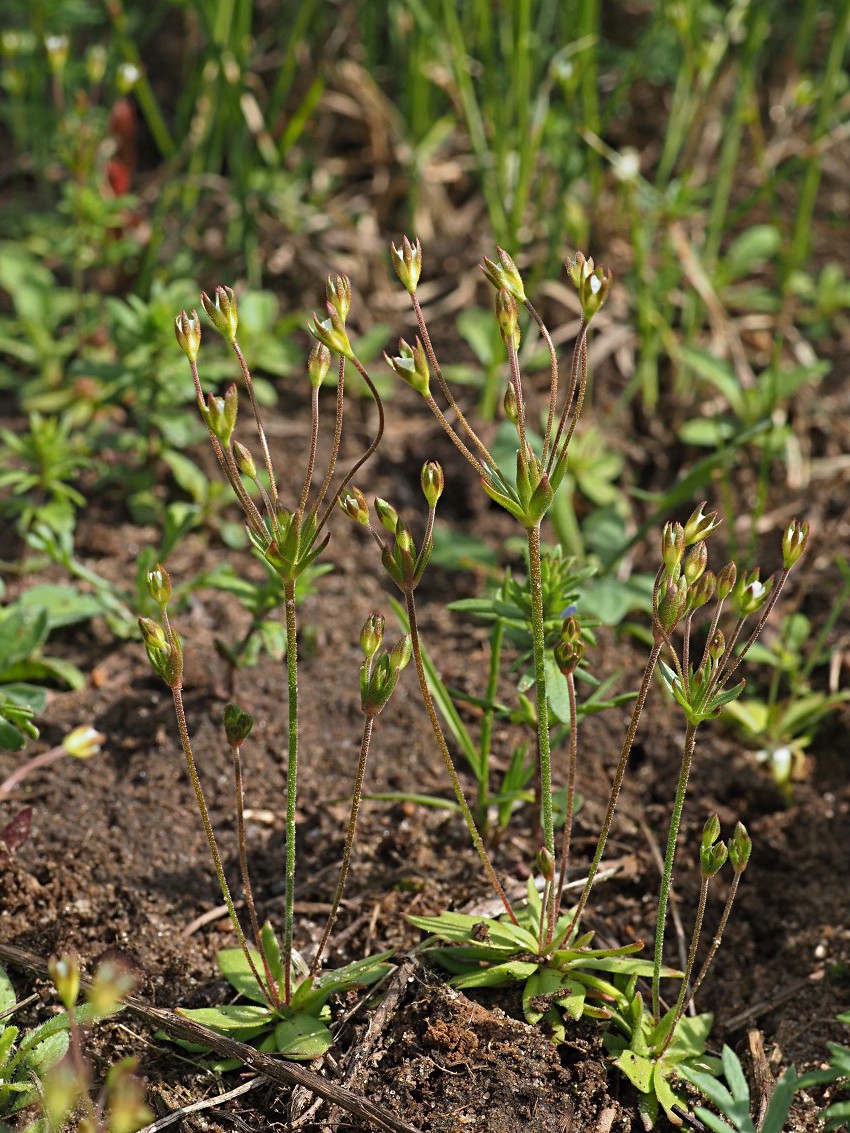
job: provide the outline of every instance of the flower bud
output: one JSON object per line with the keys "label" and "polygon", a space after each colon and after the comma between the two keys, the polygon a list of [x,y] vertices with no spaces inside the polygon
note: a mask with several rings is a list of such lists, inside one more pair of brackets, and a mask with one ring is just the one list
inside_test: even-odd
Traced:
{"label": "flower bud", "polygon": [[238,397],[235,385],[231,385],[226,392],[224,397],[218,396],[208,393],[206,404],[201,406],[201,413],[211,433],[219,440],[223,447],[229,447],[235,424],[238,406]]}
{"label": "flower bud", "polygon": [[[402,518],[397,516],[394,533],[397,547],[411,556],[415,556],[416,552],[414,541],[409,529]],[[385,522],[383,526],[387,526]]]}
{"label": "flower bud", "polygon": [[364,526],[369,526],[369,511],[364,495],[359,489],[352,487],[344,490],[340,496],[339,501],[342,510],[353,520]]}
{"label": "flower bud", "polygon": [[666,577],[661,587],[658,602],[658,622],[666,634],[671,633],[684,614],[687,606],[688,587],[684,577]]}
{"label": "flower bud", "polygon": [[78,958],[74,955],[66,954],[61,957],[52,956],[48,963],[48,973],[66,1010],[69,1011],[73,1009],[77,1002],[80,986],[80,970]]}
{"label": "flower bud", "polygon": [[679,522],[667,522],[662,530],[661,549],[662,559],[668,575],[672,575],[674,568],[680,564],[684,553],[684,528]]}
{"label": "flower bud", "polygon": [[733,606],[740,617],[744,618],[758,612],[766,602],[772,589],[774,579],[772,575],[763,583],[761,582],[759,568],[755,568],[749,575],[745,571],[739,578],[732,596]]}
{"label": "flower bud", "polygon": [[311,349],[308,362],[308,372],[311,385],[313,389],[318,389],[323,382],[328,372],[331,361],[331,355],[329,349],[317,340]]}
{"label": "flower bud", "polygon": [[183,664],[182,657],[182,647],[178,636],[172,632],[170,641],[163,629],[151,619],[142,617],[138,621],[148,657],[153,669],[162,680],[172,688],[178,687],[182,679]]}
{"label": "flower bud", "polygon": [[392,263],[400,280],[411,295],[416,291],[422,268],[422,250],[420,241],[416,239],[415,244],[411,244],[406,234],[402,240],[401,247],[397,248],[393,242],[390,246]]}
{"label": "flower bud", "polygon": [[705,542],[699,541],[690,551],[685,559],[683,567],[683,574],[689,585],[693,585],[703,574],[707,566],[708,554]]}
{"label": "flower bud", "polygon": [[407,382],[417,392],[426,398],[429,394],[429,385],[430,373],[426,352],[421,340],[417,337],[415,344],[412,348],[403,338],[399,343],[399,356],[391,357],[384,352],[384,359],[393,371]]}
{"label": "flower bud", "polygon": [[744,825],[738,821],[729,843],[728,848],[729,859],[736,874],[741,874],[747,867],[752,852],[752,841]]}
{"label": "flower bud", "polygon": [[175,321],[175,332],[178,343],[190,362],[196,362],[201,340],[201,331],[200,322],[197,311],[193,309],[190,316],[183,309]]}
{"label": "flower bud", "polygon": [[134,980],[131,972],[120,964],[110,960],[104,960],[98,965],[93,983],[86,993],[86,999],[99,1017],[112,1014],[120,1009],[126,996],[132,991]]}
{"label": "flower bud", "polygon": [[799,560],[806,548],[809,536],[810,528],[809,523],[805,520],[801,521],[793,520],[783,534],[782,545],[783,567],[789,571]]}
{"label": "flower bud", "polygon": [[374,503],[375,512],[382,526],[389,532],[394,535],[396,533],[399,521],[399,515],[395,508],[382,498],[376,497]]}
{"label": "flower bud", "polygon": [[328,276],[326,282],[326,293],[328,305],[335,310],[344,325],[351,305],[351,287],[349,278],[343,274],[335,276]]}
{"label": "flower bud", "polygon": [[706,849],[713,845],[719,837],[721,828],[719,818],[715,813],[705,823],[701,839],[701,848]]}
{"label": "flower bud", "polygon": [[246,713],[234,702],[230,702],[225,705],[223,712],[223,724],[228,744],[232,748],[239,748],[248,737],[253,728],[254,722],[253,717]]}
{"label": "flower bud", "polygon": [[515,349],[519,348],[520,340],[520,333],[518,321],[518,308],[516,300],[510,291],[502,287],[496,294],[495,307],[496,316],[503,341],[507,344],[510,339]]}
{"label": "flower bud", "polygon": [[702,845],[700,852],[700,861],[701,875],[704,880],[708,880],[715,876],[726,862],[728,855],[728,850],[724,843],[720,842],[707,847]]}
{"label": "flower bud", "polygon": [[721,523],[716,510],[707,514],[702,511],[706,504],[704,501],[691,515],[684,527],[685,547],[690,546],[708,537]]}
{"label": "flower bud", "polygon": [[314,311],[312,318],[313,322],[308,325],[308,329],[312,336],[331,351],[349,360],[354,359],[354,353],[342,319],[338,310],[329,302],[326,306],[329,318],[325,320],[319,320]]}
{"label": "flower bud", "polygon": [[526,296],[523,281],[515,263],[509,254],[501,248],[497,247],[498,264],[485,257],[484,262],[480,266],[486,277],[497,290],[506,290],[518,303],[526,303]]}
{"label": "flower bud", "polygon": [[360,646],[366,658],[371,659],[375,655],[382,644],[385,626],[385,619],[380,613],[372,613],[364,624],[360,636]]}
{"label": "flower bud", "polygon": [[248,448],[239,441],[234,441],[232,446],[234,458],[239,471],[249,479],[253,481],[257,480],[257,468],[253,457]]}
{"label": "flower bud", "polygon": [[169,574],[163,564],[158,564],[155,568],[147,573],[146,584],[149,595],[156,605],[162,608],[166,606],[172,595],[172,586]]}
{"label": "flower bud", "polygon": [[725,653],[726,647],[725,637],[721,630],[716,629],[708,645],[708,654],[711,661],[715,665],[719,662]]}
{"label": "flower bud", "polygon": [[601,266],[596,268],[592,258],[587,258],[580,252],[576,252],[574,260],[567,263],[568,274],[578,291],[584,319],[588,323],[606,300],[613,282],[613,274]]}
{"label": "flower bud", "polygon": [[215,301],[211,300],[207,293],[202,292],[201,299],[205,311],[216,330],[231,344],[235,341],[238,327],[238,319],[237,306],[233,290],[229,287],[217,286],[215,290]]}
{"label": "flower bud", "polygon": [[503,406],[506,417],[515,425],[517,424],[519,415],[516,395],[516,391],[512,382],[509,382],[503,400]]}
{"label": "flower bud", "polygon": [[696,610],[707,604],[714,595],[716,586],[716,577],[712,571],[705,571],[689,589],[688,599],[691,610]]}
{"label": "flower bud", "polygon": [[53,74],[61,73],[67,62],[69,51],[69,40],[67,35],[55,34],[45,37],[44,44],[49,68]]}
{"label": "flower bud", "polygon": [[536,865],[538,871],[546,882],[553,882],[555,875],[555,862],[553,856],[549,850],[544,846],[539,849],[536,858]]}
{"label": "flower bud", "polygon": [[99,753],[106,736],[90,726],[79,726],[66,735],[62,741],[62,747],[69,756],[80,759],[87,759]]}
{"label": "flower bud", "polygon": [[406,634],[399,640],[393,648],[390,654],[390,661],[394,671],[398,674],[407,666],[412,658],[412,645],[410,635]]}
{"label": "flower bud", "polygon": [[444,477],[441,465],[435,461],[428,461],[423,466],[421,474],[421,485],[423,493],[430,509],[434,509],[444,490]]}
{"label": "flower bud", "polygon": [[717,594],[718,600],[723,601],[730,593],[734,588],[737,576],[737,569],[735,563],[730,561],[718,572],[716,581],[717,585]]}

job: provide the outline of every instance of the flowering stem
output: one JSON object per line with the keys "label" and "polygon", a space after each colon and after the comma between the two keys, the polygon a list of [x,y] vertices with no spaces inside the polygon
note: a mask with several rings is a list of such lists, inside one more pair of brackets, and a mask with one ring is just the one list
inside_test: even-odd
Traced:
{"label": "flowering stem", "polygon": [[683,810],[687,785],[695,746],[697,726],[689,724],[686,731],[678,784],[670,824],[658,904],[652,988],[652,1007],[654,1018],[659,1019],[659,990],[667,909],[678,834]]}
{"label": "flowering stem", "polygon": [[352,849],[361,799],[364,776],[374,722],[374,716],[368,715],[364,724],[351,807],[339,877],[330,912],[311,967],[311,975],[315,976],[318,971],[321,959],[337,917],[349,869]]}
{"label": "flowering stem", "polygon": [[244,819],[244,797],[241,755],[241,745],[237,743],[231,745],[234,774],[236,809],[236,819],[240,866],[244,894],[254,937],[254,941],[263,963],[269,992],[272,1000],[279,1006],[280,1000],[276,982],[271,971],[269,962],[262,944],[262,938],[256,910],[248,866]]}
{"label": "flowering stem", "polygon": [[703,922],[710,879],[703,874],[694,925],[688,954],[686,968],[677,1000],[674,1015],[670,1028],[658,1057],[660,1058],[669,1046],[673,1039],[676,1027],[685,1010],[685,1002],[690,978],[694,968],[696,953]]}
{"label": "flowering stem", "polygon": [[263,453],[263,457],[270,484],[270,491],[272,502],[276,506],[278,496],[274,472],[265,432],[262,422],[251,375],[244,357],[236,339],[232,340],[232,347],[238,359],[249,395]]}
{"label": "flowering stem", "polygon": [[589,869],[587,878],[565,939],[569,939],[573,929],[577,929],[598,870],[610,831],[630,752],[632,747],[648,692],[652,676],[664,643],[660,641],[655,643],[646,664],[641,684],[629,724],[612,784],[608,805],[594,856]]}
{"label": "flowering stem", "polygon": [[518,923],[510,903],[498,879],[466,799],[444,736],[430,691],[425,672],[418,629],[413,591],[409,588],[404,591],[413,657],[421,693],[432,729],[473,844],[481,860],[489,881],[514,925]]}
{"label": "flowering stem", "polygon": [[[554,861],[554,837],[552,807],[551,757],[545,667],[545,637],[540,552],[540,523],[527,529],[529,557],[529,586],[531,598],[532,633],[535,680],[541,815],[543,844]],[[548,895],[550,905],[555,894],[551,886]],[[548,906],[543,911],[544,920],[550,915]]]}
{"label": "flowering stem", "polygon": [[241,949],[260,990],[268,1002],[270,1007],[274,1008],[274,1003],[258,972],[239,921],[226,878],[198,773],[189,737],[181,686],[172,686],[172,693],[179,732],[190,780],[195,796],[222,895],[226,905]]}
{"label": "flowering stem", "polygon": [[288,748],[286,822],[284,941],[283,949],[284,979],[284,1003],[288,1005],[292,995],[291,978],[293,939],[294,907],[296,808],[298,745],[298,700],[295,583],[291,581],[284,584],[286,633],[287,647],[286,655],[288,686]]}

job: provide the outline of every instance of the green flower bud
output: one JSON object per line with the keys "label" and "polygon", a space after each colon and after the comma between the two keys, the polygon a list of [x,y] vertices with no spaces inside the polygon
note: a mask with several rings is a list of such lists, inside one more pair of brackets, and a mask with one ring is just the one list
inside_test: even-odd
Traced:
{"label": "green flower bud", "polygon": [[44,44],[49,68],[53,74],[60,74],[64,69],[67,62],[69,50],[69,40],[67,35],[54,34],[45,37]]}
{"label": "green flower bud", "polygon": [[403,338],[399,343],[399,356],[391,357],[384,352],[384,359],[393,371],[410,385],[417,392],[426,398],[429,394],[429,386],[430,374],[426,352],[421,340],[417,337],[415,344],[412,348]]}
{"label": "green flower bud", "polygon": [[721,523],[716,510],[707,514],[702,511],[706,505],[704,501],[691,515],[684,527],[685,547],[690,546],[708,537]]}
{"label": "green flower bud", "polygon": [[133,91],[139,82],[141,75],[140,69],[134,64],[130,62],[124,62],[119,65],[116,74],[116,88],[120,94],[125,95]]}
{"label": "green flower bud", "polygon": [[73,1009],[77,1002],[80,986],[80,970],[78,957],[65,953],[62,957],[52,956],[48,962],[48,973],[66,1010],[69,1011]]}
{"label": "green flower bud", "polygon": [[741,874],[747,867],[752,852],[752,841],[744,825],[738,821],[728,845],[728,851],[729,859],[736,874]]}
{"label": "green flower bud", "polygon": [[347,276],[343,275],[328,276],[326,282],[326,293],[328,305],[336,311],[343,325],[350,309],[352,296],[350,282]]}
{"label": "green flower bud", "polygon": [[248,448],[239,441],[234,441],[232,446],[234,458],[239,471],[249,479],[253,481],[257,481],[257,470],[255,462]]}
{"label": "green flower bud", "polygon": [[385,619],[380,613],[372,613],[364,624],[360,636],[360,646],[367,660],[373,658],[382,644],[385,626]]}
{"label": "green flower bud", "polygon": [[707,566],[708,556],[706,544],[700,540],[691,550],[686,557],[683,566],[683,574],[688,584],[692,586],[703,574]]}
{"label": "green flower bud", "polygon": [[238,325],[237,306],[233,290],[229,287],[217,286],[215,290],[215,301],[211,300],[207,293],[202,292],[201,299],[205,311],[216,330],[231,344],[236,340]]}
{"label": "green flower bud", "polygon": [[538,851],[536,858],[536,862],[537,870],[542,876],[545,881],[552,882],[555,876],[555,861],[550,851],[545,847],[541,847]]}
{"label": "green flower bud", "polygon": [[69,756],[80,759],[87,759],[99,753],[106,736],[90,726],[79,726],[66,735],[62,741],[62,747]]}
{"label": "green flower bud", "polygon": [[134,983],[133,975],[126,968],[111,960],[104,960],[98,966],[92,986],[86,991],[86,1001],[91,1005],[98,1016],[105,1016],[114,1013],[121,1008],[126,997],[132,990]]}
{"label": "green flower bud", "polygon": [[395,540],[397,548],[412,556],[416,555],[416,549],[413,538],[407,526],[401,517],[397,517],[395,529]]}
{"label": "green flower bud", "polygon": [[576,252],[574,260],[567,262],[567,270],[570,278],[578,291],[584,319],[588,323],[606,300],[613,282],[613,274],[601,266],[596,268],[592,258],[587,258],[580,252]]}
{"label": "green flower bud", "polygon": [[664,527],[662,532],[661,549],[662,559],[668,574],[672,575],[674,568],[680,564],[684,553],[684,528],[679,522],[667,522]]}
{"label": "green flower bud", "polygon": [[154,1114],[145,1103],[143,1085],[135,1075],[138,1065],[138,1059],[128,1057],[121,1060],[109,1068],[106,1080],[107,1109],[106,1128],[112,1133],[130,1133],[148,1125],[154,1119]]}
{"label": "green flower bud", "polygon": [[91,86],[98,86],[104,78],[107,64],[107,54],[105,46],[101,44],[94,44],[86,51],[85,64],[86,77]]}
{"label": "green flower bud", "polygon": [[435,461],[428,461],[423,466],[421,474],[421,485],[423,493],[430,509],[434,509],[444,490],[444,477],[441,465]]}
{"label": "green flower bud", "polygon": [[660,626],[668,636],[684,615],[687,607],[688,587],[684,577],[673,578],[668,576],[664,579],[659,594],[657,615]]}
{"label": "green flower bud", "polygon": [[409,633],[400,639],[393,648],[390,654],[390,658],[391,664],[397,675],[407,666],[412,658],[413,653],[411,639]]}
{"label": "green flower bud", "polygon": [[162,608],[166,606],[172,595],[172,586],[169,574],[162,564],[158,564],[155,568],[146,574],[146,584],[149,595],[156,605]]}
{"label": "green flower bud", "polygon": [[[229,447],[235,423],[237,408],[237,399],[235,386],[231,385],[223,398],[208,392],[206,404],[201,406],[201,413],[207,426],[212,434],[219,440],[224,447]],[[234,393],[229,396],[231,389]]]}
{"label": "green flower bud", "polygon": [[374,503],[375,512],[382,526],[395,536],[399,522],[399,515],[395,508],[382,498],[376,497]]}
{"label": "green flower bud", "polygon": [[553,651],[555,662],[560,672],[566,676],[573,674],[583,658],[584,652],[584,644],[580,641],[570,641],[560,640],[555,645]]}
{"label": "green flower bud", "polygon": [[518,321],[518,308],[516,300],[510,291],[502,287],[496,294],[495,305],[496,316],[503,341],[507,344],[510,339],[515,349],[519,348],[520,340],[520,333]]}
{"label": "green flower bud", "polygon": [[705,823],[701,839],[701,848],[706,849],[715,844],[719,836],[721,828],[719,818],[715,813]]}
{"label": "green flower bud", "polygon": [[696,610],[707,604],[714,595],[716,586],[716,577],[712,571],[705,571],[688,590],[689,605],[691,610]]}
{"label": "green flower bud", "polygon": [[728,850],[724,843],[720,842],[708,847],[702,846],[700,852],[700,861],[701,875],[704,880],[708,880],[715,876],[726,862],[728,855]]}
{"label": "green flower bud", "polygon": [[708,654],[711,661],[715,665],[719,662],[725,653],[726,647],[725,637],[721,630],[717,629],[713,635],[708,645]]}
{"label": "green flower bud", "polygon": [[171,642],[160,625],[151,619],[142,617],[138,621],[148,657],[154,670],[161,679],[172,688],[177,687],[182,679],[182,646],[176,634],[172,634]]}
{"label": "green flower bud", "polygon": [[308,372],[311,385],[313,389],[318,389],[323,382],[330,368],[331,356],[329,349],[317,340],[311,350],[308,362]]}
{"label": "green flower bud", "polygon": [[513,383],[509,383],[506,390],[503,401],[503,406],[506,417],[515,425],[517,424],[519,415],[516,393]]}
{"label": "green flower bud", "polygon": [[734,588],[737,576],[737,569],[735,563],[730,561],[718,572],[716,581],[717,585],[717,594],[718,600],[723,601],[731,592]]}
{"label": "green flower bud", "polygon": [[350,518],[364,526],[369,526],[370,521],[368,507],[364,495],[359,489],[352,487],[344,490],[340,496],[339,502],[342,509]]}
{"label": "green flower bud", "polygon": [[497,290],[507,290],[518,303],[526,303],[526,296],[523,281],[515,263],[509,254],[501,248],[497,247],[498,264],[485,257],[481,269],[487,278]]}
{"label": "green flower bud", "polygon": [[234,702],[230,702],[224,706],[223,715],[223,724],[228,744],[232,748],[237,748],[241,746],[251,733],[254,723],[253,717],[246,713]]}
{"label": "green flower bud", "polygon": [[745,571],[739,578],[732,596],[733,606],[739,616],[744,618],[758,612],[765,604],[773,587],[774,577],[770,576],[764,583],[761,582],[759,568],[755,568],[749,575]]}
{"label": "green flower bud", "polygon": [[314,311],[312,318],[313,322],[308,325],[308,329],[312,336],[331,351],[349,360],[354,359],[354,353],[344,323],[335,307],[329,303],[326,306],[329,318],[325,320],[319,320]]}
{"label": "green flower bud", "polygon": [[201,331],[200,322],[197,311],[193,309],[190,316],[183,309],[175,321],[175,332],[178,343],[190,362],[196,362],[201,340]]}
{"label": "green flower bud", "polygon": [[390,246],[392,263],[400,280],[411,295],[416,291],[422,268],[422,250],[420,241],[416,239],[415,244],[411,244],[406,234],[402,240],[401,247],[397,248],[393,242]]}
{"label": "green flower bud", "polygon": [[783,566],[786,570],[790,570],[800,558],[805,551],[809,537],[810,529],[809,523],[805,520],[801,521],[793,520],[783,534],[782,545]]}

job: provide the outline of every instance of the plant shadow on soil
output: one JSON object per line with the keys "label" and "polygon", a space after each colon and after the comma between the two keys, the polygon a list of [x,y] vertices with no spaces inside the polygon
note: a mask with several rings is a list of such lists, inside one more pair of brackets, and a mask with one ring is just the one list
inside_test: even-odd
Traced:
{"label": "plant shadow on soil", "polygon": [[[97,623],[65,632],[56,645],[93,676],[84,691],[52,696],[42,738],[49,745],[79,723],[91,723],[108,735],[103,753],[87,764],[66,760],[28,781],[12,802],[34,805],[33,836],[4,867],[0,939],[44,955],[75,948],[91,968],[103,954],[119,955],[137,971],[137,994],[162,1007],[213,1005],[228,994],[214,967],[215,950],[233,944],[229,923],[223,915],[196,928],[193,922],[220,902],[173,726],[170,695],[150,673],[140,643],[117,643]],[[801,1069],[823,1062],[826,1041],[845,1038],[834,1016],[850,1004],[850,931],[846,920],[850,853],[846,714],[835,718],[812,747],[812,771],[791,808],[729,733],[707,728],[692,775],[677,883],[677,908],[687,933],[699,890],[694,848],[706,817],[716,810],[727,834],[740,817],[753,835],[754,854],[718,958],[699,1006],[716,1014],[713,1042],[745,1049],[748,1029],[761,1029],[774,1071],[793,1060]],[[596,1029],[580,1025],[560,1050],[519,1020],[517,1001],[466,998],[421,965],[412,969],[352,1081],[351,1087],[427,1133],[464,1129],[623,1133],[640,1128],[629,1086],[607,1071]],[[373,544],[339,515],[328,552],[335,566],[300,612],[314,645],[303,659],[296,945],[308,953],[320,933],[334,887],[360,733],[357,686],[359,628],[372,610],[390,611]],[[456,816],[403,803],[366,802],[361,817],[352,873],[328,962],[332,965],[392,946],[402,955],[420,939],[403,915],[462,908],[488,899],[477,861]],[[663,839],[678,767],[677,727],[656,691],[627,777],[623,803],[606,856],[618,873],[596,889],[588,925],[612,943],[651,938],[658,871],[655,847]],[[285,703],[283,669],[266,662],[237,676],[236,699],[258,722],[245,751],[249,842],[261,915],[282,923]],[[231,881],[238,891],[230,765],[220,725],[226,674],[211,649],[214,636],[238,633],[239,619],[220,592],[201,592],[174,619],[186,645],[186,703],[196,755]],[[410,672],[375,729],[365,790],[449,794]],[[150,1103],[158,1115],[222,1092],[231,1085],[131,1024],[112,1024],[91,1036],[96,1072],[126,1053],[140,1054]],[[444,613],[443,605],[460,592],[434,569],[422,585],[423,632],[448,682],[463,685],[486,669],[481,628]],[[580,735],[579,787],[586,801],[577,819],[574,859],[577,876],[589,858],[622,738],[621,712],[588,719]],[[95,500],[82,517],[78,545],[87,562],[118,581],[133,571],[133,555],[153,536]],[[286,1091],[265,1088],[181,1120],[184,1130],[287,1129],[295,1121]],[[502,517],[448,468],[441,518],[499,542],[506,530]],[[497,853],[497,868],[523,891],[525,866],[534,856],[527,809],[519,812]],[[625,687],[635,684],[645,657],[638,645],[603,632],[590,664],[599,677],[623,666]],[[392,464],[383,459],[361,484],[411,513],[419,498]],[[344,1027],[323,1072],[334,1078],[363,1045],[373,1004]],[[168,565],[177,582],[228,552],[194,537],[183,542]],[[435,438],[424,418],[393,425],[402,414],[392,405],[388,449],[428,459],[415,442]],[[350,1115],[323,1107],[302,1117],[305,1129],[362,1129]],[[816,1099],[802,1099],[795,1107],[788,1133],[815,1130]],[[708,940],[719,916],[723,893],[708,902]],[[507,758],[509,736],[496,729],[497,756]],[[19,994],[34,982],[15,971]],[[674,957],[677,937],[671,925],[667,946]],[[0,773],[18,758],[2,754]]]}

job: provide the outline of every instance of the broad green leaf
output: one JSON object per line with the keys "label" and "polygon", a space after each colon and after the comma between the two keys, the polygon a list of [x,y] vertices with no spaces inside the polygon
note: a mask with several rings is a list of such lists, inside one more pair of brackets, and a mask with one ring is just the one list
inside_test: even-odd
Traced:
{"label": "broad green leaf", "polygon": [[333,1044],[333,1038],[329,1029],[321,1020],[310,1014],[299,1013],[290,1018],[282,1020],[276,1025],[274,1033],[276,1050],[288,1058],[296,1060],[310,1060],[324,1054]]}
{"label": "broad green leaf", "polygon": [[177,1013],[217,1032],[238,1040],[247,1042],[272,1026],[275,1019],[267,1008],[253,1005],[225,1005],[220,1007],[193,1009],[178,1009]]}
{"label": "broad green leaf", "polygon": [[[241,948],[235,947],[221,950],[217,953],[217,964],[221,973],[237,992],[253,1002],[266,1005],[266,1000]],[[251,949],[251,955],[259,974],[263,972],[263,966],[262,959],[256,951]]]}
{"label": "broad green leaf", "polygon": [[41,608],[48,612],[49,630],[89,620],[104,612],[104,605],[94,594],[85,594],[73,587],[50,584],[40,584],[31,587],[22,593],[18,600],[21,607],[30,609]]}
{"label": "broad green leaf", "polygon": [[614,1059],[614,1063],[636,1088],[640,1092],[645,1094],[651,1092],[654,1064],[651,1059],[637,1055],[633,1051],[625,1049]]}
{"label": "broad green leaf", "polygon": [[535,962],[519,960],[514,960],[501,964],[497,964],[468,974],[453,977],[451,981],[452,986],[460,988],[503,986],[512,982],[527,980],[536,970],[538,966]]}
{"label": "broad green leaf", "polygon": [[389,950],[349,964],[341,968],[325,972],[316,979],[316,986],[326,991],[341,991],[359,985],[369,986],[382,978],[391,970],[392,966],[386,962],[394,955],[394,950]]}

